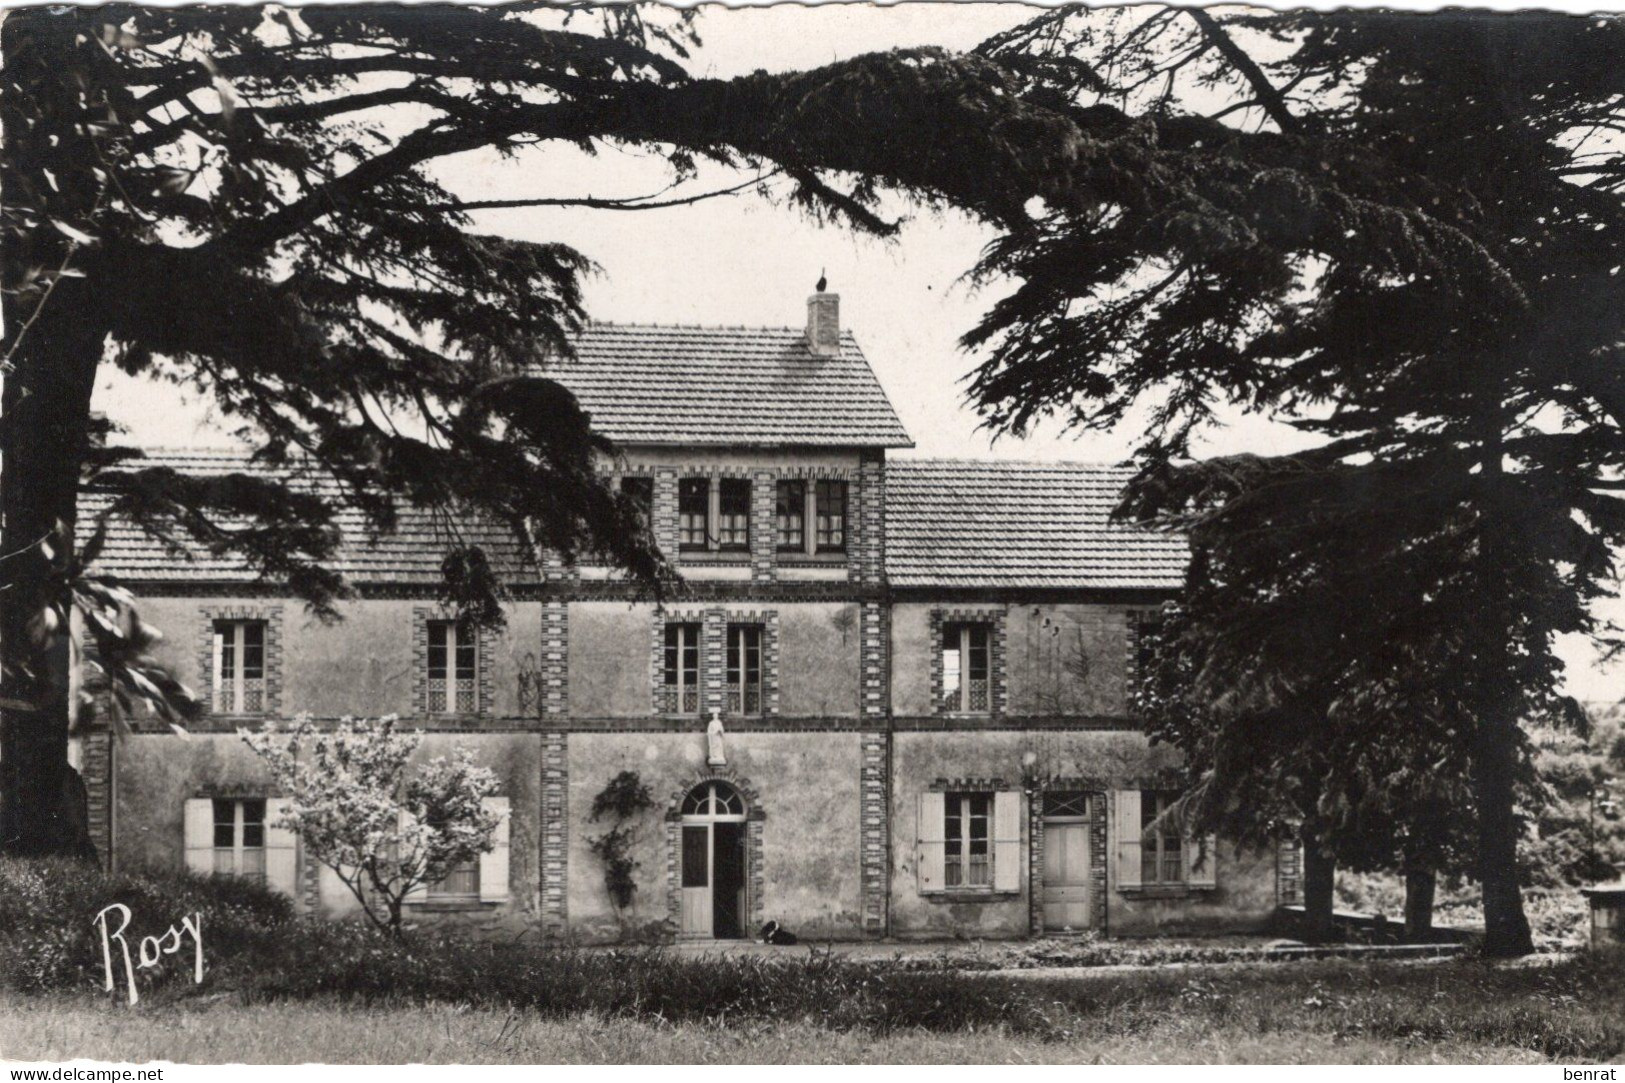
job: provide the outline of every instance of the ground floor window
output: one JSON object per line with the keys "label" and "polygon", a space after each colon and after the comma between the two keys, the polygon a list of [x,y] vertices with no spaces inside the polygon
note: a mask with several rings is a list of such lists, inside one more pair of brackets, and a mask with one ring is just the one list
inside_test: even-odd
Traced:
{"label": "ground floor window", "polygon": [[1184,845],[1177,818],[1170,812],[1179,795],[1168,791],[1141,791],[1141,883],[1148,885],[1180,885],[1186,882]]}
{"label": "ground floor window", "polygon": [[262,799],[218,799],[213,799],[213,842],[214,858],[213,871],[218,875],[232,876],[263,883],[266,877],[265,844],[266,801]]}
{"label": "ground floor window", "polygon": [[945,799],[945,834],[944,873],[946,887],[988,887],[992,884],[989,839],[989,826],[992,795],[988,793],[948,793]]}

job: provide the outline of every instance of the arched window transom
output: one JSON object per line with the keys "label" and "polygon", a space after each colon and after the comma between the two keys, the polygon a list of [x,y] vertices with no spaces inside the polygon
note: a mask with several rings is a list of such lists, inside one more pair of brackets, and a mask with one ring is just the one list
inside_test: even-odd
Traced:
{"label": "arched window transom", "polygon": [[741,820],[745,818],[746,808],[743,798],[733,786],[723,781],[710,781],[697,786],[688,793],[682,807],[682,815],[686,818],[717,820]]}

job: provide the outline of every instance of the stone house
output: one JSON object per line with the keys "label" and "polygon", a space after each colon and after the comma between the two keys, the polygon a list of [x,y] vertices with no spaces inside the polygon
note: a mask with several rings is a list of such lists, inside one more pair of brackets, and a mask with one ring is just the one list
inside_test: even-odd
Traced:
{"label": "stone house", "polygon": [[[275,823],[278,800],[236,729],[264,716],[398,714],[426,732],[424,756],[465,744],[502,779],[498,849],[411,902],[414,919],[533,923],[588,940],[659,928],[690,938],[749,936],[769,918],[807,938],[1021,937],[1088,930],[1122,936],[1257,930],[1297,889],[1296,856],[1182,837],[1157,816],[1171,798],[1173,753],[1148,743],[1130,709],[1139,625],[1178,589],[1186,552],[1178,539],[1107,522],[1126,472],[1114,466],[893,458],[912,444],[853,337],[840,328],[836,295],[813,295],[806,330],[595,325],[579,337],[577,358],[553,369],[622,452],[604,471],[648,505],[654,532],[689,584],[682,598],[657,608],[607,568],[519,558],[505,534],[482,539],[510,575],[511,599],[503,632],[461,631],[434,602],[447,525],[408,510],[397,533],[369,546],[358,513],[344,512],[341,569],[358,590],[337,625],[312,620],[299,602],[229,559],[176,557],[131,524],[116,524],[101,563],[136,589],[146,619],[166,632],[164,661],[209,698],[209,717],[183,735],[149,724],[122,742],[93,734],[80,747],[99,848],[116,867],[182,867],[262,878],[305,910],[339,915],[354,906],[346,890]],[[635,825],[636,892],[628,912],[615,910],[590,845],[592,799],[623,769],[638,773],[660,806]],[[154,453],[194,473],[264,470],[227,451]]]}

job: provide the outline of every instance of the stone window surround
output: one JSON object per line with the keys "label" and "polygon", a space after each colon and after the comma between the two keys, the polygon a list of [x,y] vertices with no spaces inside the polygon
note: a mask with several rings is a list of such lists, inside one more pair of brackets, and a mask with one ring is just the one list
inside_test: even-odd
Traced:
{"label": "stone window surround", "polygon": [[456,620],[455,611],[439,605],[417,605],[412,610],[412,635],[413,661],[411,694],[414,717],[444,719],[488,717],[492,714],[494,693],[493,661],[497,646],[497,633],[488,627],[475,627],[476,661],[475,665],[476,705],[474,712],[444,711],[430,716],[428,708],[428,628],[431,621]]}
{"label": "stone window surround", "polygon": [[264,710],[250,715],[233,715],[228,717],[277,717],[281,716],[283,684],[282,665],[282,632],[283,606],[279,603],[256,603],[250,604],[209,605],[199,607],[198,644],[198,665],[200,696],[206,714],[213,715],[214,658],[213,639],[215,622],[223,620],[260,621],[265,624],[264,657]]}
{"label": "stone window surround", "polygon": [[[779,616],[778,610],[727,606],[685,606],[656,611],[651,624],[650,682],[652,714],[659,717],[709,719],[715,709],[724,718],[774,718],[781,714]],[[732,624],[754,624],[762,626],[762,709],[759,714],[743,715],[726,711],[726,647],[727,627]],[[685,712],[672,713],[666,709],[664,689],[665,630],[669,624],[698,624],[701,628],[698,683],[700,711],[692,716]]]}
{"label": "stone window surround", "polygon": [[[1008,606],[933,608],[929,617],[931,697],[931,714],[940,717],[1000,717],[1008,712],[1007,629]],[[943,709],[944,679],[941,643],[944,625],[953,623],[990,624],[989,647],[989,709],[984,712],[947,711]]]}
{"label": "stone window surround", "polygon": [[[848,566],[858,549],[864,525],[859,514],[858,500],[863,488],[861,467],[804,465],[800,466],[764,466],[740,464],[628,464],[600,471],[613,486],[624,477],[647,477],[652,479],[656,537],[663,550],[675,555],[676,562],[752,566],[759,578],[770,578],[773,566]],[[727,478],[744,478],[752,483],[750,542],[747,550],[679,550],[677,526],[678,487],[683,477]],[[844,549],[817,553],[778,551],[775,515],[777,483],[781,480],[803,480],[809,482],[809,493],[817,480],[839,480],[847,483],[846,532]],[[813,525],[810,521],[806,526],[810,534]]]}

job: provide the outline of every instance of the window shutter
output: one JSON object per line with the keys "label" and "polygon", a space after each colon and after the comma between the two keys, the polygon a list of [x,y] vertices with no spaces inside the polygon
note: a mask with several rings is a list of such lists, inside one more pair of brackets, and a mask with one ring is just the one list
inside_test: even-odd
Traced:
{"label": "window shutter", "polygon": [[208,875],[214,871],[213,838],[213,800],[206,798],[194,798],[184,801],[184,854],[186,867],[193,872]]}
{"label": "window shutter", "polygon": [[494,835],[494,848],[489,852],[481,854],[479,860],[479,890],[481,902],[505,902],[509,899],[510,853],[510,799],[504,796],[487,796],[483,800],[485,810],[500,817]]}
{"label": "window shutter", "polygon": [[267,799],[265,815],[265,854],[266,884],[271,889],[288,895],[297,902],[301,895],[298,884],[297,835],[293,830],[277,825],[287,809],[287,798]]}
{"label": "window shutter", "polygon": [[922,893],[940,891],[944,889],[944,866],[945,794],[939,791],[920,793],[919,800],[919,816],[916,833],[916,863],[918,890]]}
{"label": "window shutter", "polygon": [[[427,882],[420,882],[411,888],[403,897],[403,903],[421,903],[427,901]],[[413,819],[412,814],[403,808],[398,815],[398,824],[397,847],[401,845],[401,835]]]}
{"label": "window shutter", "polygon": [[212,638],[212,671],[209,677],[212,696],[209,708],[215,713],[226,713],[222,698],[223,690],[223,675],[222,671],[223,653],[223,636],[220,625],[216,624],[213,629]]}
{"label": "window shutter", "polygon": [[1218,858],[1216,840],[1216,836],[1211,834],[1201,838],[1186,838],[1184,847],[1186,879],[1189,888],[1208,889],[1216,888]]}
{"label": "window shutter", "polygon": [[1021,797],[1020,791],[1002,791],[994,793],[993,838],[993,888],[998,891],[1018,891],[1020,887],[1021,825],[1020,819]]}
{"label": "window shutter", "polygon": [[1119,790],[1114,793],[1114,826],[1116,866],[1116,882],[1118,890],[1140,888],[1142,880],[1142,843],[1141,794],[1139,790]]}

